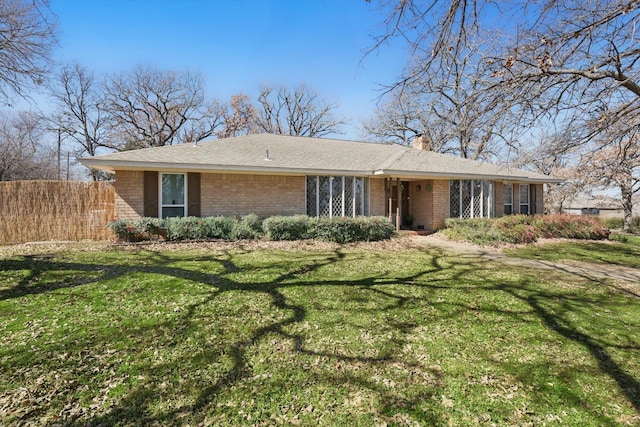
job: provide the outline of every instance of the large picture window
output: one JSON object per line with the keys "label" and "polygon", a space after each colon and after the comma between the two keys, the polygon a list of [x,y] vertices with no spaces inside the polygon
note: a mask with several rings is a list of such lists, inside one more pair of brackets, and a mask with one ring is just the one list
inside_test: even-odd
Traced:
{"label": "large picture window", "polygon": [[306,213],[310,216],[343,216],[352,217],[369,215],[368,202],[368,178],[348,176],[306,176]]}
{"label": "large picture window", "polygon": [[475,180],[450,180],[450,217],[467,219],[470,218],[486,218],[494,216],[493,207],[493,183],[489,181]]}
{"label": "large picture window", "polygon": [[161,195],[161,218],[174,217],[182,217],[187,215],[185,202],[186,200],[186,183],[185,174],[175,174],[163,173],[161,176],[161,187],[160,191]]}

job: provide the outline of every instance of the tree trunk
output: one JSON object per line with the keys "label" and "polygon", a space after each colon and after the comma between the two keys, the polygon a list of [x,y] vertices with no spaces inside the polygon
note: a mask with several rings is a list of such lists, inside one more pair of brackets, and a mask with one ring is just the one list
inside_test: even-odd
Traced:
{"label": "tree trunk", "polygon": [[620,186],[621,193],[622,197],[622,204],[624,219],[623,227],[623,231],[630,232],[632,227],[632,212],[633,204],[632,197],[633,193],[631,184],[631,180],[625,180]]}

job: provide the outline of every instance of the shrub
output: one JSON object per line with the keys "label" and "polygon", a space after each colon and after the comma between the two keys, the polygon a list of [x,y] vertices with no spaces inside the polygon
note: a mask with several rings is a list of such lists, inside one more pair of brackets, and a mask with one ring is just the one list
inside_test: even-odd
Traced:
{"label": "shrub", "polygon": [[236,222],[232,234],[232,239],[256,239],[262,236],[262,223],[259,218],[256,214],[250,214],[241,217],[240,221]]}
{"label": "shrub", "polygon": [[534,226],[526,224],[516,224],[509,227],[505,227],[502,231],[502,241],[507,243],[520,244],[526,244],[533,243],[537,240],[537,236],[538,232]]}
{"label": "shrub", "polygon": [[310,234],[309,229],[310,224],[309,217],[301,215],[294,216],[275,216],[265,219],[262,224],[263,230],[265,235],[268,240],[299,240],[308,238]]}
{"label": "shrub", "polygon": [[498,228],[493,227],[491,220],[475,218],[467,220],[459,219],[445,219],[446,228],[443,233],[453,240],[464,241],[468,241],[473,243],[482,245],[493,244],[498,244],[502,239],[502,234]]}
{"label": "shrub", "polygon": [[347,243],[357,241],[357,232],[349,219],[342,217],[320,217],[316,222],[313,234],[314,238],[323,241],[329,241],[339,243]]}
{"label": "shrub", "polygon": [[207,238],[207,227],[204,218],[194,217],[174,217],[165,219],[165,225],[167,230],[166,235],[167,240],[202,240]]}
{"label": "shrub", "polygon": [[365,237],[364,241],[377,241],[391,239],[395,234],[395,229],[392,223],[385,217],[376,216],[378,217],[357,217],[355,221],[359,221],[363,230],[363,234]]}
{"label": "shrub", "polygon": [[337,217],[322,217],[315,220],[315,224],[311,228],[311,236],[319,240],[340,243],[347,243],[359,241],[376,241],[390,238],[394,235],[395,231],[392,224],[385,217],[359,217],[355,218]]}
{"label": "shrub", "polygon": [[165,227],[165,220],[161,218],[144,217],[133,222],[138,228],[143,230],[149,235],[158,235],[162,234]]}
{"label": "shrub", "polygon": [[164,219],[156,218],[144,218],[137,220],[127,220],[117,219],[108,225],[116,234],[119,240],[132,241],[149,240],[153,235],[164,234],[167,240],[176,241],[185,240],[230,239],[257,239],[265,235],[270,240],[294,240],[315,238],[321,240],[342,243],[361,241],[376,241],[390,238],[396,233],[393,225],[384,217],[367,217],[347,218],[343,217],[325,218],[313,218],[301,215],[293,216],[275,216],[262,221],[254,213],[237,219],[232,217],[177,217]]}
{"label": "shrub", "polygon": [[516,215],[511,215],[495,219],[449,219],[445,221],[447,228],[443,231],[446,235],[455,240],[464,240],[483,245],[496,245],[502,243],[534,243],[539,237],[552,238],[593,239],[608,239],[608,231],[604,224],[593,218],[589,217],[565,215],[538,215],[534,216]]}
{"label": "shrub", "polygon": [[134,241],[139,233],[135,228],[132,221],[118,218],[116,218],[106,226],[110,229],[116,234],[116,238],[120,241]]}
{"label": "shrub", "polygon": [[234,230],[238,221],[232,217],[217,216],[204,218],[207,238],[214,239],[218,239],[231,240],[233,237]]}
{"label": "shrub", "polygon": [[107,225],[107,227],[114,231],[119,241],[136,242],[147,240],[150,240],[154,236],[160,235],[164,221],[159,218],[150,218],[146,217],[140,219],[132,220],[128,220],[116,218],[116,219]]}

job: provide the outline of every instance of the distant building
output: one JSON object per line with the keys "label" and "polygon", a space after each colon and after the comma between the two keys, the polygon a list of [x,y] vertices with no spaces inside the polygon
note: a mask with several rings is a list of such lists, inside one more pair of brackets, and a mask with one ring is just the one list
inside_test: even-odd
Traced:
{"label": "distant building", "polygon": [[[623,217],[624,215],[621,202],[619,199],[603,196],[588,197],[578,196],[573,199],[567,200],[563,209],[564,213],[575,215],[590,215],[605,218]],[[635,207],[638,204],[634,204],[634,214],[637,214]]]}

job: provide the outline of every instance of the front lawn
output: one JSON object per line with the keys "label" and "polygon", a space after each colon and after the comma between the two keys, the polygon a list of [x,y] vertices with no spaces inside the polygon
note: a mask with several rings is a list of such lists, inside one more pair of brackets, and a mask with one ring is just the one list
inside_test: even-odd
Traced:
{"label": "front lawn", "polygon": [[572,276],[504,266],[467,256],[456,257],[436,250],[408,248],[391,250],[378,246],[322,246],[303,251],[273,245],[268,249],[212,244],[167,252],[162,245],[94,251],[69,252],[0,258],[0,420],[2,425],[319,425],[335,426],[410,425],[541,425],[576,426],[637,425],[640,421],[640,303],[632,294],[617,291],[614,282],[592,282]]}
{"label": "front lawn", "polygon": [[515,249],[505,251],[508,255],[523,258],[552,261],[573,260],[594,263],[599,263],[610,264],[634,268],[640,268],[640,237],[636,236],[629,236],[617,237],[612,234],[613,241],[607,242],[585,241],[568,241],[560,243],[555,243],[538,246],[527,246]]}

